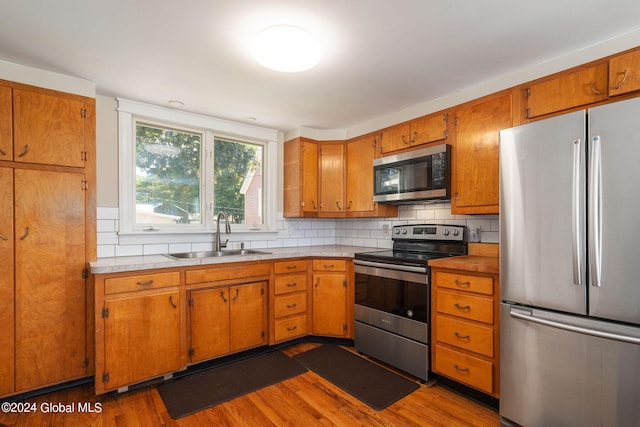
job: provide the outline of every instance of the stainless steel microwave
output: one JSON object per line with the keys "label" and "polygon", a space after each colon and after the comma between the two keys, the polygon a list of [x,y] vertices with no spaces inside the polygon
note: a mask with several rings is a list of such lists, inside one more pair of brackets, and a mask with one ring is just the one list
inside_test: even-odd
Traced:
{"label": "stainless steel microwave", "polygon": [[374,201],[379,203],[400,204],[405,203],[450,200],[450,145],[442,144],[417,150],[380,158],[373,160],[374,186]]}

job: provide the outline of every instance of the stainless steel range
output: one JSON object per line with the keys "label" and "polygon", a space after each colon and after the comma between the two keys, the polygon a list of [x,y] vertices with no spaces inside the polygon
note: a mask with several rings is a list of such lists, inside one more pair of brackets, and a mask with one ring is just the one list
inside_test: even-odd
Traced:
{"label": "stainless steel range", "polygon": [[430,307],[430,282],[428,260],[451,256],[466,255],[465,226],[432,224],[393,226],[393,250],[361,253],[355,255],[355,330],[354,345],[357,350],[426,381],[429,377],[430,366],[429,337]]}

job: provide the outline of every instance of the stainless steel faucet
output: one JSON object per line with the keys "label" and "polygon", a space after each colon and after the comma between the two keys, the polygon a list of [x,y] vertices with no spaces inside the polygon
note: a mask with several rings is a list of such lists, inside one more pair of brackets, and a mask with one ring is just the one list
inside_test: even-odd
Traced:
{"label": "stainless steel faucet", "polygon": [[223,243],[221,241],[220,229],[220,225],[221,217],[224,217],[225,221],[225,233],[230,235],[231,231],[229,220],[229,217],[227,213],[223,211],[220,211],[217,216],[216,221],[216,227],[215,250],[217,252],[221,252],[222,248],[226,248],[228,239]]}

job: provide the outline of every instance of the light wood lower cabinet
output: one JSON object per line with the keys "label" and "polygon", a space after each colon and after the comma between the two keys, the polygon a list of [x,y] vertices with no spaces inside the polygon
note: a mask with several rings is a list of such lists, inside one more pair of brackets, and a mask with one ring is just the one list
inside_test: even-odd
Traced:
{"label": "light wood lower cabinet", "polygon": [[128,386],[146,380],[184,369],[186,364],[182,342],[184,330],[183,311],[184,289],[181,285],[181,273],[177,271],[162,272],[132,275],[110,275],[105,277],[99,276],[95,277],[96,291],[95,322],[96,326],[96,370],[95,389],[98,394]]}
{"label": "light wood lower cabinet", "polygon": [[497,274],[485,274],[437,268],[431,268],[432,281],[432,368],[434,372],[445,376],[495,397],[499,397],[499,283]]}
{"label": "light wood lower cabinet", "polygon": [[353,338],[353,304],[354,294],[352,276],[352,263],[344,259],[315,259],[311,262],[313,267],[312,282],[312,334],[317,335]]}
{"label": "light wood lower cabinet", "polygon": [[272,290],[270,294],[271,302],[271,309],[270,324],[271,330],[270,343],[274,344],[307,335],[309,330],[309,317],[310,295],[308,291],[307,267],[308,259],[292,259],[274,262],[274,280]]}

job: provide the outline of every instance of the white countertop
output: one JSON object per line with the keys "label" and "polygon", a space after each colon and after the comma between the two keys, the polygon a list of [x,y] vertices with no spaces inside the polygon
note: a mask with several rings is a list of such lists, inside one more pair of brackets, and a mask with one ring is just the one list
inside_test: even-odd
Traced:
{"label": "white countertop", "polygon": [[267,253],[262,254],[240,255],[231,255],[219,257],[213,257],[190,259],[176,259],[163,255],[154,255],[99,258],[97,261],[89,262],[92,274],[103,274],[153,269],[230,263],[300,257],[353,257],[355,253],[375,251],[381,251],[385,249],[367,247],[334,245],[315,246],[258,249]]}

